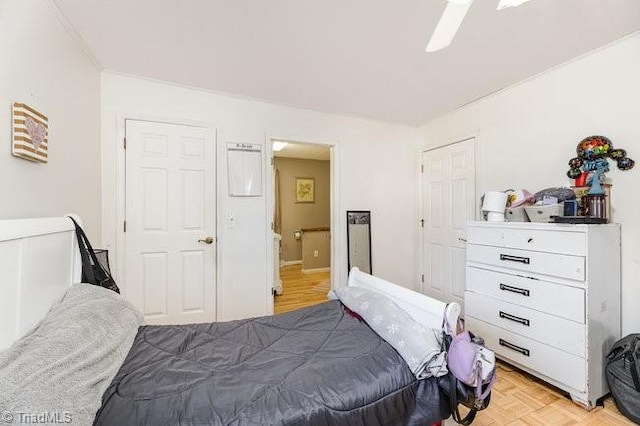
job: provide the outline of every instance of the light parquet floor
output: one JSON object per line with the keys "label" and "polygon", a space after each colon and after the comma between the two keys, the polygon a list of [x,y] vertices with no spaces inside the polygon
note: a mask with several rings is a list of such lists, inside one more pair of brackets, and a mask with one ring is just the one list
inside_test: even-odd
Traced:
{"label": "light parquet floor", "polygon": [[277,314],[291,311],[310,306],[327,301],[327,293],[330,288],[328,281],[330,278],[330,272],[302,273],[301,269],[301,265],[288,265],[280,268],[280,277],[283,282],[283,294],[274,296],[274,313]]}
{"label": "light parquet floor", "polygon": [[[507,364],[500,362],[498,366],[498,379],[493,389],[490,406],[485,410],[479,412],[473,424],[480,426],[497,426],[501,425],[518,426],[536,426],[540,425],[563,426],[583,425],[587,426],[606,425],[630,425],[634,424],[619,413],[611,397],[605,398],[604,407],[597,407],[591,411],[587,411],[575,404],[559,390]],[[456,424],[448,421],[447,425]]]}
{"label": "light parquet floor", "polygon": [[[583,426],[630,425],[634,424],[619,413],[611,397],[605,399],[604,406],[587,411],[575,404],[559,390],[503,362],[498,363],[498,379],[493,390],[490,406],[485,410],[479,412],[473,424],[479,426],[539,426],[543,425],[554,426]],[[326,292],[318,291],[319,286],[331,277],[329,272],[306,274],[301,273],[301,265],[292,265],[280,268],[281,278],[283,282],[283,295],[275,297],[274,310],[276,314],[299,309],[326,301]],[[456,424],[449,418],[445,423],[447,426]]]}

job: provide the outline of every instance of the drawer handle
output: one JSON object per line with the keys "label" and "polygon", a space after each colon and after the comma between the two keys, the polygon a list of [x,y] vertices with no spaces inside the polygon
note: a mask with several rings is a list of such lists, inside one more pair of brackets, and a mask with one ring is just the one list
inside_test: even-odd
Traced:
{"label": "drawer handle", "polygon": [[500,260],[505,261],[510,261],[519,262],[525,264],[530,264],[530,258],[503,254],[500,254]]}
{"label": "drawer handle", "polygon": [[530,356],[530,352],[529,350],[513,344],[505,340],[501,339],[499,339],[499,344],[510,349],[520,353],[526,356]]}
{"label": "drawer handle", "polygon": [[502,311],[499,311],[499,317],[505,319],[515,322],[519,323],[525,326],[530,326],[530,320],[516,316],[506,313]]}
{"label": "drawer handle", "polygon": [[511,286],[504,284],[500,283],[500,290],[507,291],[520,294],[524,296],[529,297],[530,295],[530,290]]}

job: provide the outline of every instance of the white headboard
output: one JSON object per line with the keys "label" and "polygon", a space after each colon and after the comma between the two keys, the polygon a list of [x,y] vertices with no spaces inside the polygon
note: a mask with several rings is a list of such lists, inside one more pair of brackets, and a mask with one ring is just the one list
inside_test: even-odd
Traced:
{"label": "white headboard", "polygon": [[373,276],[360,271],[357,267],[353,267],[349,273],[348,286],[358,287],[377,292],[390,298],[417,322],[435,329],[440,329],[443,325],[443,320],[445,317],[450,325],[454,327],[457,323],[461,310],[460,304],[454,302],[448,304],[408,289]]}
{"label": "white headboard", "polygon": [[[40,322],[52,305],[60,300],[71,285],[81,281],[81,262],[73,222],[67,217],[47,218],[0,220],[0,299],[2,303],[0,307],[0,351],[5,349]],[[80,225],[82,223],[77,216],[73,216]]]}

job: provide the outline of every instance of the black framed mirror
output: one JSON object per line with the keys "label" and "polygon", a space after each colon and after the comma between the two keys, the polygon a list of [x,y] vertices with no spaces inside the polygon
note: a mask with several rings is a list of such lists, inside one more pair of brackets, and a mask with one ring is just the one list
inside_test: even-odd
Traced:
{"label": "black framed mirror", "polygon": [[348,257],[348,271],[353,267],[357,267],[362,271],[372,275],[371,239],[371,211],[347,211],[347,235]]}

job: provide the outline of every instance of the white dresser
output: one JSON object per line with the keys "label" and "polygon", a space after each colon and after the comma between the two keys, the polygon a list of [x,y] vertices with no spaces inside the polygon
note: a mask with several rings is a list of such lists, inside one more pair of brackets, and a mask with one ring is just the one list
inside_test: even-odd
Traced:
{"label": "white dresser", "polygon": [[620,228],[618,224],[598,225],[574,225],[558,224],[469,222],[467,230],[467,258],[465,304],[467,328],[485,339],[486,345],[497,353],[500,358],[568,392],[574,400],[589,409],[595,406],[597,399],[608,393],[604,370],[604,359],[613,343],[620,338]]}

